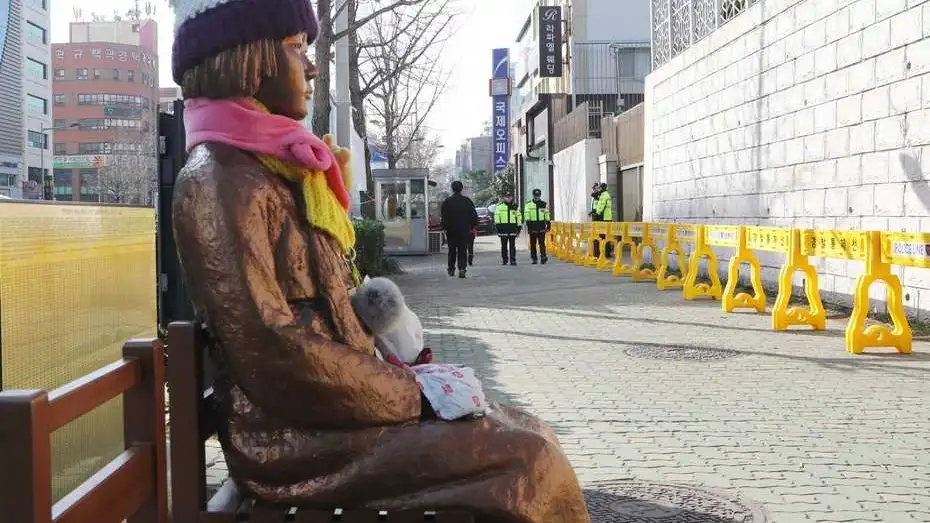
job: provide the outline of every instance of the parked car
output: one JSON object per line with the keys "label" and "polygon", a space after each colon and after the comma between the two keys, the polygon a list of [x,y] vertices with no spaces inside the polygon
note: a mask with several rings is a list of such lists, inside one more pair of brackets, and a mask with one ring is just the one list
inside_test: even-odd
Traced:
{"label": "parked car", "polygon": [[495,228],[492,213],[486,207],[477,207],[476,209],[478,217],[478,234],[491,234],[495,232]]}

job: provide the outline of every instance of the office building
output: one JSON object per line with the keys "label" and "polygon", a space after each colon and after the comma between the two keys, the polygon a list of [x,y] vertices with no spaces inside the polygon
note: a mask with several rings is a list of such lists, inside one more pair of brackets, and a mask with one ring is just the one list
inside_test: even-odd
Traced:
{"label": "office building", "polygon": [[70,25],[70,43],[53,44],[54,90],[53,109],[55,134],[54,147],[54,187],[56,200],[147,205],[151,203],[157,172],[157,109],[161,99],[158,84],[156,22],[149,20],[119,20],[112,21],[76,22]]}
{"label": "office building", "polygon": [[51,103],[49,28],[49,0],[9,0],[0,4],[0,195],[18,198],[24,197],[24,188],[28,196],[42,193],[43,170],[50,168],[51,158],[48,152],[51,130]]}

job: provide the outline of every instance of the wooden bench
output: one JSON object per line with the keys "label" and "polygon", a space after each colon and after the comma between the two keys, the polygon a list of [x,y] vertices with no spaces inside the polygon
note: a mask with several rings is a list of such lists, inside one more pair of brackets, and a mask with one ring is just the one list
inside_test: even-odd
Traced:
{"label": "wooden bench", "polygon": [[[165,374],[163,345],[155,340],[129,341],[124,347],[122,359],[50,392],[39,390],[11,390],[0,393],[0,521],[6,523],[168,523],[165,443],[164,392]],[[52,470],[50,436],[56,430],[121,394],[123,398],[124,451],[58,502],[52,504]]]}
{"label": "wooden bench", "polygon": [[207,500],[205,441],[216,434],[218,419],[212,394],[212,387],[205,375],[207,335],[198,324],[187,322],[173,322],[168,329],[168,377],[170,396],[171,444],[170,443],[172,516],[173,523],[231,523],[236,522],[277,523],[281,522],[316,523],[335,521],[362,523],[382,521],[405,523],[432,521],[443,523],[474,523],[474,517],[467,513],[453,511],[447,512],[352,510],[311,510],[258,503],[240,496],[233,481],[228,479],[211,498]]}

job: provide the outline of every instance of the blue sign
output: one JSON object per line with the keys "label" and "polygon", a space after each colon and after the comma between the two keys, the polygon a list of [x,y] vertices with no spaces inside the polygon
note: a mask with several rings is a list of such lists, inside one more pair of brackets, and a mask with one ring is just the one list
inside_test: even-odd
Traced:
{"label": "blue sign", "polygon": [[[492,143],[494,171],[495,174],[506,168],[509,162],[509,94],[494,94],[492,98]],[[509,55],[509,49],[502,48],[492,50],[492,79],[509,79],[510,72]]]}

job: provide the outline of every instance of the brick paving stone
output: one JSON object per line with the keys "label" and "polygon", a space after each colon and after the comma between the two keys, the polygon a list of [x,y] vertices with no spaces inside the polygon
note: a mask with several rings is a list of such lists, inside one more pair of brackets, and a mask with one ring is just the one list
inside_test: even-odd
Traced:
{"label": "brick paving stone", "polygon": [[[913,355],[901,356],[882,348],[860,357],[846,354],[843,344],[844,321],[831,320],[826,331],[772,332],[769,315],[721,313],[718,302],[685,302],[678,291],[657,292],[653,283],[641,283],[553,260],[546,266],[531,266],[524,250],[519,267],[500,267],[496,237],[478,239],[476,263],[465,281],[445,275],[445,256],[400,259],[407,272],[395,278],[424,324],[427,345],[433,347],[438,360],[472,365],[483,379],[492,398],[529,409],[553,425],[583,484],[608,479],[630,479],[697,484],[746,497],[764,506],[770,522],[881,521],[891,523],[930,520],[930,421],[925,403],[930,397],[930,343],[916,342]],[[673,345],[701,351],[732,350],[738,353],[726,359],[666,360],[636,357]],[[226,473],[220,451],[211,468]]]}

